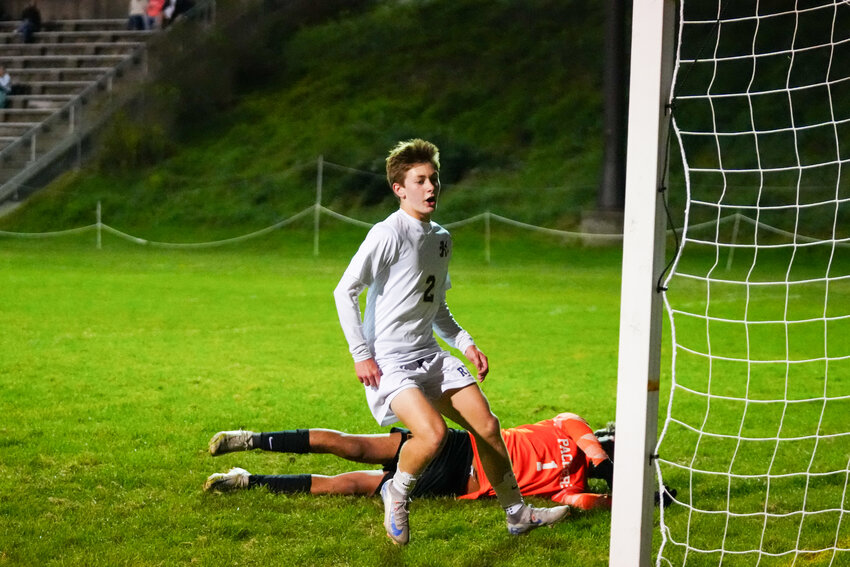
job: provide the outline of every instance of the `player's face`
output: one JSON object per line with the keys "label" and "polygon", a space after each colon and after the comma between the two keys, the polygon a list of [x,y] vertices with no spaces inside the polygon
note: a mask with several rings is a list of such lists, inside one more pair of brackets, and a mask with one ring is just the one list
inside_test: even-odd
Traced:
{"label": "player's face", "polygon": [[440,188],[439,174],[431,163],[422,163],[414,166],[407,171],[403,184],[393,183],[393,190],[400,199],[401,207],[404,211],[420,221],[429,221],[437,206],[437,200]]}

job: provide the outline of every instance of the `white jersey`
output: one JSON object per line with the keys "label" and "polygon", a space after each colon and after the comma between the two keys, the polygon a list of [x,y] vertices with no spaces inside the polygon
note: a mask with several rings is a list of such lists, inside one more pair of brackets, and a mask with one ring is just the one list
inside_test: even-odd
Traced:
{"label": "white jersey", "polygon": [[[380,367],[383,362],[398,365],[420,360],[441,350],[434,336],[434,330],[450,345],[464,352],[474,341],[454,320],[445,301],[446,292],[451,286],[447,269],[452,251],[451,235],[434,222],[421,222],[400,209],[371,229],[347,268],[334,292],[339,318],[355,362],[374,358]],[[361,322],[358,297],[366,286],[368,290],[364,317]]]}

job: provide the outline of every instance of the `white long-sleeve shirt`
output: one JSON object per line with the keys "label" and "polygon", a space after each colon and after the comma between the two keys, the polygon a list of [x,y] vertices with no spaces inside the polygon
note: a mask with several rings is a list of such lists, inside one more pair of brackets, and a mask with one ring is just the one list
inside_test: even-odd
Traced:
{"label": "white long-sleeve shirt", "polygon": [[[388,362],[399,365],[419,360],[441,350],[434,336],[434,331],[450,345],[463,352],[474,343],[470,335],[459,326],[452,316],[445,299],[446,292],[451,286],[447,269],[453,248],[450,233],[435,223],[419,221],[400,209],[372,228],[351,261],[334,292],[337,309],[344,334],[355,362],[374,358],[379,365]],[[365,312],[361,322],[358,296],[368,287]]]}

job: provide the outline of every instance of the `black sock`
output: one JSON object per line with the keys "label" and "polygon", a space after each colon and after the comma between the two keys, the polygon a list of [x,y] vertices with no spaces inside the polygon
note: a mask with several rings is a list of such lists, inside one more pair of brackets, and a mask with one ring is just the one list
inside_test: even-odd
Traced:
{"label": "black sock", "polygon": [[308,453],[310,448],[309,441],[309,429],[298,429],[256,434],[253,439],[253,446],[262,450],[289,453]]}
{"label": "black sock", "polygon": [[301,475],[251,475],[249,478],[249,487],[252,488],[259,486],[264,486],[273,492],[290,493],[300,493],[304,492],[309,493],[311,488],[312,478],[310,474],[303,474]]}

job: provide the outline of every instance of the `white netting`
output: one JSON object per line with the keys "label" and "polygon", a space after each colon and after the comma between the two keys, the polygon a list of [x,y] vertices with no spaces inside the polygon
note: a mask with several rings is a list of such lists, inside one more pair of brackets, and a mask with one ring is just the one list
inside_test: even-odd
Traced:
{"label": "white netting", "polygon": [[665,301],[672,337],[672,381],[656,462],[660,482],[678,491],[674,502],[662,512],[658,565],[850,565],[850,495],[848,491],[850,444],[850,180],[850,4],[830,0],[792,1],[682,0],[673,96],[673,131],[679,141],[687,190],[682,246],[666,283]]}

